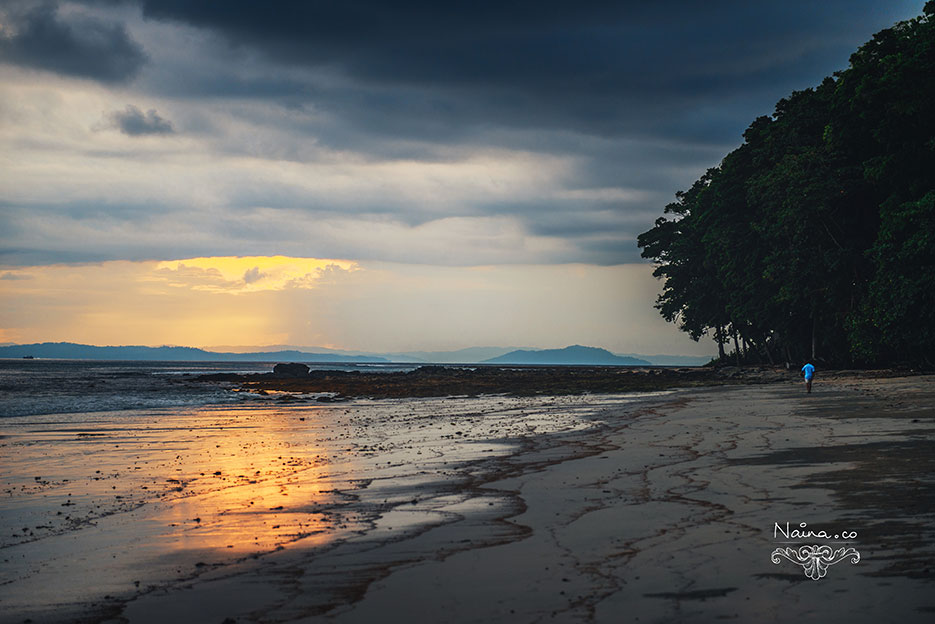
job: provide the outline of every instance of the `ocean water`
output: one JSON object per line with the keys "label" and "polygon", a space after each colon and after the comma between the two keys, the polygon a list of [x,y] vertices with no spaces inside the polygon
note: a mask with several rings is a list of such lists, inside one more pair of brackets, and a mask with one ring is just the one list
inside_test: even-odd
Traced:
{"label": "ocean water", "polygon": [[[521,513],[524,504],[512,491],[483,486],[506,477],[605,451],[604,431],[608,423],[634,418],[641,402],[664,393],[515,397],[505,396],[361,399],[337,403],[281,403],[276,397],[239,392],[215,382],[195,382],[196,375],[220,372],[270,372],[274,363],[211,363],[0,360],[0,511],[5,530],[0,536],[0,621],[96,621],[95,605],[133,600],[157,588],[180,588],[202,574],[235,569],[245,561],[282,556],[310,573],[330,565],[329,572],[316,577],[325,585],[308,595],[310,614],[328,607],[340,589],[376,580],[384,569],[435,555],[522,538],[524,532],[500,520]],[[415,365],[358,365],[316,365],[318,369],[413,370]],[[394,551],[395,544],[450,525],[431,538]],[[373,577],[362,576],[358,557],[371,552]]]}
{"label": "ocean water", "polygon": [[[227,384],[194,381],[195,376],[216,373],[269,373],[276,363],[236,362],[178,362],[0,359],[0,417],[89,412],[103,412],[138,409],[235,403],[247,399],[243,394],[234,392]],[[309,364],[311,369],[377,372],[405,371],[415,369],[415,364]]]}
{"label": "ocean water", "polygon": [[[522,537],[524,532],[498,520],[522,512],[522,502],[513,493],[479,485],[567,459],[597,454],[603,450],[600,428],[607,413],[631,408],[636,396],[447,397],[283,404],[271,396],[254,395],[239,402],[210,405],[153,407],[108,411],[12,416],[0,419],[0,513],[4,526],[0,539],[0,621],[100,621],[95,605],[131,600],[157,588],[181,588],[203,573],[235,572],[254,560],[272,561],[271,580],[300,565],[325,585],[302,595],[311,613],[318,613],[349,587],[372,582],[386,569],[418,559]],[[127,372],[161,387],[137,367],[94,367],[98,377],[90,377],[86,368],[77,377],[106,379],[105,386]],[[397,543],[455,523],[432,538],[394,551]],[[202,400],[211,396],[175,393],[172,400]],[[123,399],[151,400],[140,390]]]}

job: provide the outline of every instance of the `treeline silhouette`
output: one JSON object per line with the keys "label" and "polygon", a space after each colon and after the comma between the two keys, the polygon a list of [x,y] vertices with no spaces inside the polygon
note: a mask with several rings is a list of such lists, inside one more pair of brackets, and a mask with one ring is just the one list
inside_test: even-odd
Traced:
{"label": "treeline silhouette", "polygon": [[935,349],[935,0],[928,1],[920,16],[879,32],[851,56],[849,67],[827,78],[815,88],[798,91],[778,102],[773,116],[757,118],[744,133],[744,142],[669,204],[653,228],[638,237],[643,257],[656,261],[655,275],[665,282],[655,307],[694,339],[711,334],[719,344],[720,360],[725,360],[724,345],[732,345],[737,361],[800,362],[807,359],[838,366],[908,365],[933,367]]}

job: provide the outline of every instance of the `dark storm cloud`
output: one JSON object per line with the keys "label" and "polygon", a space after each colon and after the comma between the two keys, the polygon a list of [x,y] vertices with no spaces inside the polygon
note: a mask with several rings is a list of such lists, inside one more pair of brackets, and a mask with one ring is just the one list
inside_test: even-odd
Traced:
{"label": "dark storm cloud", "polygon": [[[646,2],[475,1],[470,3],[395,1],[289,2],[154,0],[72,0],[57,11],[50,5],[7,12],[0,40],[1,60],[107,81],[131,78],[145,60],[139,40],[152,58],[132,88],[114,91],[111,102],[158,102],[163,114],[134,107],[105,114],[105,125],[129,135],[168,134],[182,128],[197,151],[180,167],[173,140],[136,151],[146,141],[88,144],[81,155],[145,164],[145,172],[192,173],[173,187],[192,190],[168,197],[128,176],[127,185],[100,183],[102,198],[68,199],[70,187],[63,183],[61,206],[26,200],[0,213],[0,261],[18,263],[281,253],[423,263],[639,262],[636,234],[649,228],[669,200],[741,142],[741,132],[756,116],[771,113],[777,100],[846,66],[849,54],[876,31],[919,12],[923,0],[842,0],[769,3],[734,0]],[[215,166],[226,161],[238,167],[227,177]],[[452,233],[451,243],[432,245],[439,232]],[[399,164],[399,183],[382,168]],[[68,67],[66,58],[98,69]],[[446,179],[449,164],[465,172]],[[390,232],[381,239],[367,237],[371,231]],[[186,236],[176,235],[177,224],[187,224]],[[537,240],[524,249],[523,235]]]}
{"label": "dark storm cloud", "polygon": [[134,77],[146,60],[145,52],[130,36],[122,24],[80,15],[62,16],[52,2],[24,9],[15,2],[6,11],[0,10],[0,15],[3,19],[3,29],[0,33],[0,61],[65,75],[92,79],[108,83],[124,82]]}
{"label": "dark storm cloud", "polygon": [[870,0],[795,1],[780,3],[754,3],[744,0],[706,2],[480,1],[469,2],[373,1],[259,3],[243,0],[215,4],[175,0],[141,0],[144,16],[210,30],[237,47],[256,49],[273,61],[293,66],[335,67],[374,90],[361,102],[346,97],[324,98],[318,103],[389,131],[406,131],[410,125],[430,129],[432,119],[444,124],[487,122],[530,128],[562,126],[593,133],[692,133],[702,141],[740,133],[734,110],[699,113],[688,127],[667,128],[673,117],[713,102],[727,103],[733,95],[769,90],[762,103],[794,87],[803,88],[845,64],[848,53],[880,24],[890,23],[884,14],[904,15],[919,2],[893,2],[884,7]]}
{"label": "dark storm cloud", "polygon": [[116,129],[129,136],[169,134],[175,133],[171,122],[161,116],[153,109],[144,112],[134,105],[129,105],[122,111],[113,111],[105,116],[105,126]]}

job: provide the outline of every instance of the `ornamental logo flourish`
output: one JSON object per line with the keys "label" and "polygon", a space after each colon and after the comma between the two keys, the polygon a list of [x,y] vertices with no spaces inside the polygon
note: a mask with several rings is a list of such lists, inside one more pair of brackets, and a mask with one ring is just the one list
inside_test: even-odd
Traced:
{"label": "ornamental logo flourish", "polygon": [[804,545],[797,549],[792,547],[776,548],[771,555],[771,559],[774,564],[781,564],[781,557],[803,567],[806,576],[813,580],[819,580],[826,575],[828,567],[850,557],[852,564],[857,564],[860,560],[860,553],[853,547],[840,548],[833,550],[829,545]]}
{"label": "ornamental logo flourish", "polygon": [[[808,528],[808,524],[804,522],[800,523],[797,528],[791,528],[788,522],[784,526],[774,522],[773,539],[786,538],[779,543],[795,545],[776,548],[771,555],[771,561],[778,565],[784,559],[802,567],[806,576],[813,580],[819,580],[825,576],[829,567],[848,558],[853,565],[860,561],[860,553],[848,544],[857,537],[857,531],[848,531],[828,532],[824,530],[815,531]],[[808,540],[827,540],[825,544],[813,543],[805,543]]]}

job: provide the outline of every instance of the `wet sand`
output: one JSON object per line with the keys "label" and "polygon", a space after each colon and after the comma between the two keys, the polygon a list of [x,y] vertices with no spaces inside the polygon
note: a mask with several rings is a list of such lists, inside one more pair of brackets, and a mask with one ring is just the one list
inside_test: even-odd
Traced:
{"label": "wet sand", "polygon": [[[528,622],[807,621],[929,621],[935,609],[935,407],[933,377],[837,376],[818,380],[811,396],[794,383],[673,390],[651,396],[601,395],[352,401],[331,406],[277,406],[274,397],[250,407],[165,412],[138,418],[131,429],[114,414],[79,423],[60,417],[3,423],[1,621],[223,622],[372,621]],[[770,555],[790,540],[775,536],[776,523],[830,531],[853,530],[860,561],[834,563],[820,581],[807,578],[802,567]]]}

